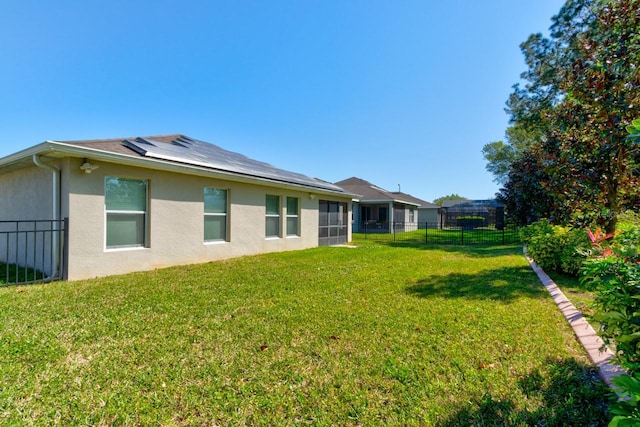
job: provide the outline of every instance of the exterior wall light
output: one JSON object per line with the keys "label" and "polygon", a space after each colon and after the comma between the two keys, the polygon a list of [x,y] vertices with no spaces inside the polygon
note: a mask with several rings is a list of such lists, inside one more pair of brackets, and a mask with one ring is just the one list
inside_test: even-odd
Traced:
{"label": "exterior wall light", "polygon": [[85,159],[83,163],[80,167],[81,170],[85,172],[83,173],[89,174],[94,170],[100,167],[99,166],[90,163]]}

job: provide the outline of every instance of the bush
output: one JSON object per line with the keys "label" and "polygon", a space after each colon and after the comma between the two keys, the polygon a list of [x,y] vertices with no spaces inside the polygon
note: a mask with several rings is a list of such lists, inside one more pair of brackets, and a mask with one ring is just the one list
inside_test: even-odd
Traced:
{"label": "bush", "polygon": [[619,427],[636,426],[640,425],[640,379],[639,375],[631,376],[625,374],[613,379],[613,383],[618,387],[618,391],[621,396],[620,400],[612,404],[611,411],[614,417],[609,424],[609,427]]}
{"label": "bush", "polygon": [[478,227],[481,227],[485,225],[485,218],[481,216],[474,216],[468,215],[466,216],[460,216],[456,217],[456,221],[457,225],[466,229],[474,229]]}
{"label": "bush", "polygon": [[585,230],[571,229],[551,225],[547,220],[543,220],[524,228],[521,232],[522,240],[527,246],[528,255],[533,258],[538,265],[546,270],[559,272],[576,276],[585,260],[590,246],[590,240]]}
{"label": "bush", "polygon": [[586,261],[581,271],[581,282],[587,285],[596,291],[593,307],[597,313],[592,317],[601,325],[599,334],[607,344],[615,343],[617,361],[622,367],[634,373],[640,372],[640,256],[638,250],[640,243],[640,229],[636,227],[630,227],[614,238],[609,247],[596,253],[595,256]]}
{"label": "bush", "polygon": [[561,246],[560,259],[560,271],[575,276],[577,276],[584,263],[588,256],[588,251],[590,247],[591,243],[587,234],[584,230],[573,229],[565,231],[560,237]]}
{"label": "bush", "polygon": [[536,236],[553,233],[553,227],[549,221],[545,219],[543,219],[526,227],[521,228],[520,231],[521,240],[527,245],[531,243],[531,239]]}
{"label": "bush", "polygon": [[534,259],[537,264],[544,269],[550,271],[560,271],[561,262],[560,259],[560,255],[562,251],[558,237],[554,231],[552,231],[539,235],[535,235],[530,238],[527,247],[527,252],[530,257]]}

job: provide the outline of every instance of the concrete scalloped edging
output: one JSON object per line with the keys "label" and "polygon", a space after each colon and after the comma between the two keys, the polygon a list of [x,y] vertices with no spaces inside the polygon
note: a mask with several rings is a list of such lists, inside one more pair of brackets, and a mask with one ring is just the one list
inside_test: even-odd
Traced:
{"label": "concrete scalloped edging", "polygon": [[627,373],[621,368],[611,362],[614,357],[613,352],[607,347],[581,313],[562,292],[548,275],[530,258],[526,254],[526,248],[524,256],[528,261],[531,267],[547,290],[572,328],[578,340],[582,345],[587,353],[589,358],[599,371],[599,375],[606,384],[615,391],[615,387],[612,382],[614,378],[622,374]]}

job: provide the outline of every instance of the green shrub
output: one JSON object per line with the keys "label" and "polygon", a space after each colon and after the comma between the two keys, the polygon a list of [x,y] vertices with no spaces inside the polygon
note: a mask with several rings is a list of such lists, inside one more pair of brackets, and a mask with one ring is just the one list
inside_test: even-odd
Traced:
{"label": "green shrub", "polygon": [[635,212],[631,210],[627,210],[618,216],[618,229],[623,230],[631,228],[636,228],[640,227],[640,212]]}
{"label": "green shrub", "polygon": [[640,378],[638,375],[632,376],[626,375],[622,375],[612,380],[617,387],[622,398],[617,402],[613,403],[611,407],[611,412],[614,416],[608,427],[617,427],[636,426],[640,425]]}
{"label": "green shrub", "polygon": [[566,231],[560,235],[561,250],[560,255],[560,271],[570,275],[577,276],[587,257],[588,251],[591,243],[587,234],[584,230],[576,229],[566,230]]}
{"label": "green shrub", "polygon": [[532,237],[539,236],[544,234],[553,233],[553,227],[547,219],[543,219],[526,227],[521,228],[520,231],[521,239],[524,244],[530,244]]}
{"label": "green shrub", "polygon": [[468,230],[472,230],[479,227],[483,227],[485,224],[485,218],[481,216],[476,216],[469,215],[465,216],[460,216],[456,217],[456,222],[458,226],[464,229]]}
{"label": "green shrub", "polygon": [[581,281],[596,291],[593,307],[596,313],[593,317],[601,326],[599,334],[606,344],[614,343],[618,362],[623,368],[635,373],[640,372],[640,256],[637,249],[640,244],[640,230],[636,228],[630,228],[614,238],[610,246],[586,261],[581,271]]}
{"label": "green shrub", "polygon": [[539,235],[532,236],[527,245],[527,252],[530,257],[534,259],[537,264],[545,270],[554,271],[561,271],[561,256],[562,248],[556,232],[552,230],[550,233],[546,233]]}
{"label": "green shrub", "polygon": [[479,216],[468,215],[464,216],[460,216],[456,217],[456,220],[471,220],[480,221],[484,222],[485,218],[483,216]]}
{"label": "green shrub", "polygon": [[589,237],[584,230],[574,229],[551,225],[547,220],[543,220],[524,228],[521,232],[522,239],[527,246],[528,255],[534,259],[536,263],[546,270],[559,272],[571,275],[577,275],[586,258],[590,243]]}

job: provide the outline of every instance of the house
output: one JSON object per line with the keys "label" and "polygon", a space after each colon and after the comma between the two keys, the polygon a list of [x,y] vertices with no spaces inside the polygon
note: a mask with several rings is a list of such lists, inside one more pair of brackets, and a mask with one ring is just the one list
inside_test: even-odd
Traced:
{"label": "house", "polygon": [[338,186],[360,197],[353,204],[353,217],[352,224],[353,232],[375,231],[380,232],[389,232],[393,229],[407,231],[418,228],[419,224],[424,223],[419,227],[423,227],[426,222],[433,222],[437,221],[438,206],[404,193],[387,191],[361,178],[353,177],[334,183]]}
{"label": "house", "polygon": [[63,278],[72,280],[124,273],[182,264],[197,263],[259,253],[304,249],[321,245],[333,245],[351,241],[351,232],[348,223],[353,195],[333,184],[297,173],[284,170],[190,137],[176,134],[172,135],[77,141],[47,141],[0,159],[0,223],[29,224],[23,221],[68,219],[64,249],[50,236],[25,238],[33,242],[39,240],[42,247],[33,250],[18,248],[18,236],[0,232],[0,262],[8,263],[13,258],[18,265],[30,265],[42,250],[54,252],[39,268],[52,274],[64,268]]}
{"label": "house", "polygon": [[505,224],[505,218],[504,205],[493,199],[485,200],[445,200],[442,204],[439,221],[442,228],[451,227],[463,227],[467,228],[488,227],[495,228],[500,230],[504,228]]}
{"label": "house", "polygon": [[420,199],[408,194],[399,192],[391,192],[393,194],[401,196],[403,200],[419,204],[417,208],[418,218],[417,216],[417,221],[419,224],[419,228],[427,227],[434,228],[438,221],[438,216],[439,206],[424,200]]}

